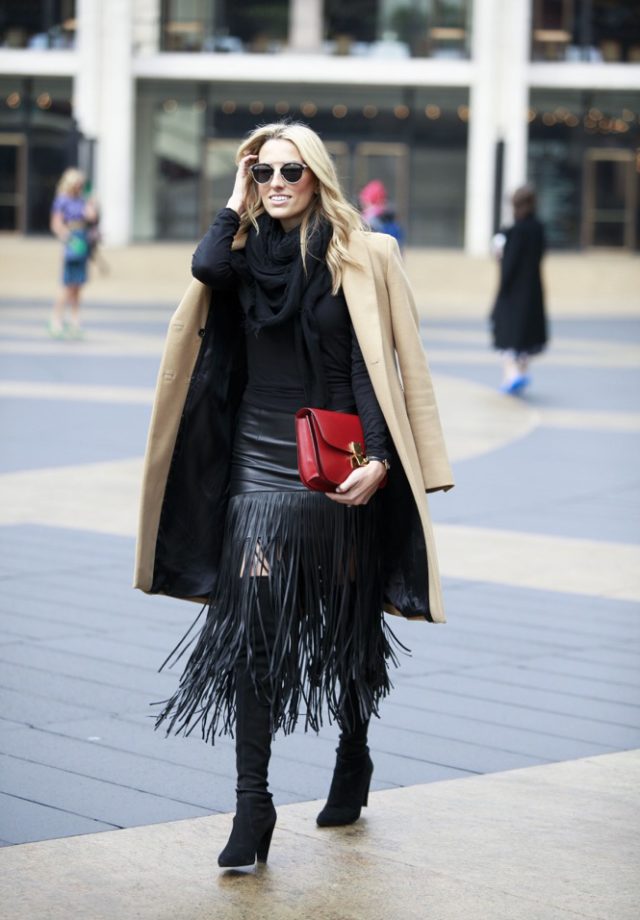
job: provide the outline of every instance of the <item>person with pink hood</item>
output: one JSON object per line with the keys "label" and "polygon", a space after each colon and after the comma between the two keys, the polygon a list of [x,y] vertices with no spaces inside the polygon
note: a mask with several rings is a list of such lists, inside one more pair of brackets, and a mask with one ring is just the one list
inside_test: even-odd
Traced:
{"label": "person with pink hood", "polygon": [[394,237],[402,247],[404,240],[404,232],[397,222],[395,212],[388,202],[386,189],[382,181],[378,179],[373,179],[360,190],[359,199],[363,218],[372,231],[386,233]]}

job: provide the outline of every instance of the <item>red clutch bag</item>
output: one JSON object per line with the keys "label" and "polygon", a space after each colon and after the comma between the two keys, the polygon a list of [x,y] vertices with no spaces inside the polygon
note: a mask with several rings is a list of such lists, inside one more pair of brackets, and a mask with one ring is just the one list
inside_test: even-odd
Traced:
{"label": "red clutch bag", "polygon": [[[295,421],[299,475],[303,484],[310,490],[324,492],[333,492],[348,476],[352,470],[367,463],[364,439],[361,423],[358,415],[311,408],[302,408],[296,412]],[[386,478],[380,485],[385,484]]]}

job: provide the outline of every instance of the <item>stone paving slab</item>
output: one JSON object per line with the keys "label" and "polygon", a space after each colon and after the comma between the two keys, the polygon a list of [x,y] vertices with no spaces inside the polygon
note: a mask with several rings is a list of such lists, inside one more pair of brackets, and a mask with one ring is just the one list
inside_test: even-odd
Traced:
{"label": "stone paving slab", "polygon": [[[69,837],[80,834],[92,834],[97,832],[116,829],[118,825],[87,818],[74,811],[66,811],[62,809],[50,807],[32,799],[26,799],[14,794],[5,794],[0,791],[0,811],[3,816],[3,834],[7,835],[2,841],[2,846],[10,846],[19,843],[25,843],[52,838]],[[0,869],[0,880],[4,871],[3,865]]]}
{"label": "stone paving slab", "polygon": [[316,801],[280,808],[268,864],[250,875],[218,871],[214,861],[229,832],[229,816],[215,816],[7,848],[0,852],[0,895],[5,920],[90,918],[94,920],[197,920],[204,917],[293,920],[385,920],[391,917],[448,920],[567,920],[635,920],[640,889],[640,842],[636,832],[640,808],[636,792],[640,776],[640,752],[629,752],[483,776],[373,793],[365,818],[352,827],[328,830],[315,827]]}
{"label": "stone paving slab", "polygon": [[[162,814],[168,816],[168,820],[184,817],[208,814],[211,809],[197,806],[181,800],[173,800],[165,794],[160,797],[141,789],[131,788],[129,784],[120,784],[112,778],[107,781],[53,767],[49,764],[36,763],[0,754],[0,769],[4,783],[8,784],[13,796],[29,801],[39,802],[60,811],[71,812],[120,827],[153,823],[158,820],[160,812],[158,805],[162,802]],[[22,827],[13,827],[3,819],[2,835],[17,842],[21,839]]]}

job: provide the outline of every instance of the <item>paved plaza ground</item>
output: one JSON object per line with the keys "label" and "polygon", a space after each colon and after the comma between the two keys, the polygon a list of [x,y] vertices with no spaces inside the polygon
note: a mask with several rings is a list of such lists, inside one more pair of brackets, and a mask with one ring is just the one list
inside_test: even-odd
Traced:
{"label": "paved plaza ground", "polygon": [[[395,688],[372,727],[373,789],[380,792],[380,824],[362,822],[343,839],[363,848],[360,871],[366,884],[366,828],[388,832],[395,805],[410,821],[411,809],[428,808],[438,817],[425,841],[411,824],[421,861],[446,874],[446,847],[437,859],[433,831],[445,827],[444,801],[457,822],[465,822],[465,809],[532,776],[533,788],[543,788],[548,774],[568,796],[586,781],[583,764],[601,763],[628,789],[628,750],[640,747],[640,469],[640,259],[601,260],[588,285],[587,255],[550,264],[552,346],[534,365],[532,386],[522,399],[498,394],[499,362],[489,346],[485,317],[492,294],[492,267],[448,254],[409,252],[407,263],[417,290],[425,345],[433,370],[456,475],[456,490],[431,496],[449,623],[443,626],[392,621],[398,638],[412,649],[393,677]],[[32,278],[22,270],[37,249],[48,271],[57,258],[57,248],[45,243],[14,245],[14,259],[0,265],[8,284],[0,297],[0,830],[7,866],[26,867],[13,845],[131,827],[130,846],[166,854],[171,834],[207,826],[187,821],[234,810],[234,745],[222,737],[212,749],[197,738],[166,738],[153,731],[150,703],[170,696],[179,675],[157,669],[198,611],[188,604],[131,591],[138,481],[164,330],[183,284],[184,247],[165,248],[162,261],[144,249],[113,255],[112,275],[87,288],[84,341],[52,341],[45,332],[49,304],[41,271]],[[279,806],[322,799],[330,785],[336,729],[327,725],[318,736],[300,733],[276,740],[270,781]],[[509,894],[526,901],[498,906],[489,897],[481,911],[406,913],[409,917],[631,917],[639,893],[626,873],[615,915],[603,900],[556,899],[547,911],[529,908],[539,892]],[[112,839],[110,834],[69,841],[67,849],[37,850],[53,872],[57,852],[76,861]],[[396,916],[363,903],[351,912],[312,915],[332,919]],[[184,908],[168,913],[79,912],[77,916],[201,916]],[[296,821],[316,806],[301,805],[282,821],[296,834]],[[560,792],[544,814],[550,828],[563,799]],[[616,835],[606,843],[615,870]],[[274,917],[312,916],[283,908]],[[629,841],[621,818],[620,855]],[[260,916],[220,912],[211,916]]]}

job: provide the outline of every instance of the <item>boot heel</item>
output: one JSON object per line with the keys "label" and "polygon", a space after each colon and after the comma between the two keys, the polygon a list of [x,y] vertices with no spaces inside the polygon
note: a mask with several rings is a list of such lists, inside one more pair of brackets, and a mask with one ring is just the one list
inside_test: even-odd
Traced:
{"label": "boot heel", "polygon": [[266,863],[267,861],[269,851],[272,837],[275,826],[275,821],[271,828],[267,830],[264,834],[257,847],[256,854],[257,862]]}
{"label": "boot heel", "polygon": [[371,775],[370,775],[364,795],[363,803],[363,807],[368,807],[368,799],[371,779]]}

